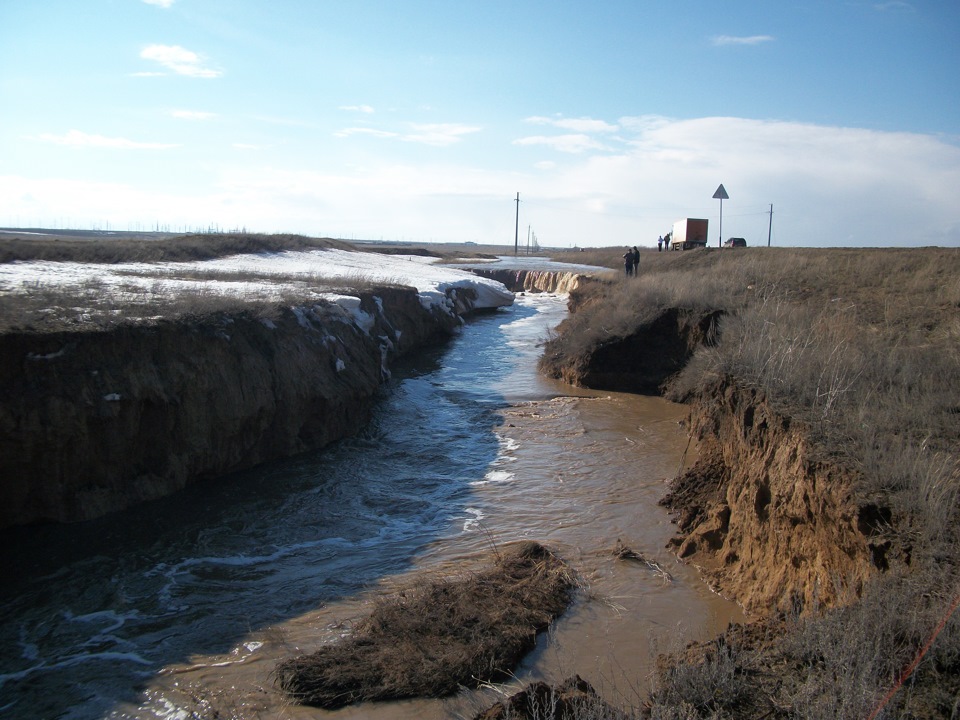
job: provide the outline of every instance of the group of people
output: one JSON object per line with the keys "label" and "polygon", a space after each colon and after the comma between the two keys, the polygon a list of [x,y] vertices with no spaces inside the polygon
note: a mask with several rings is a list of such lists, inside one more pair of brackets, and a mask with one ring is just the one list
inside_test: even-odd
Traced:
{"label": "group of people", "polygon": [[[624,262],[625,272],[627,276],[636,276],[640,257],[640,253],[636,245],[632,249],[628,246],[626,252],[622,255]],[[658,251],[665,249],[669,249],[670,237],[669,232],[666,237],[662,236],[658,237],[657,243]]]}

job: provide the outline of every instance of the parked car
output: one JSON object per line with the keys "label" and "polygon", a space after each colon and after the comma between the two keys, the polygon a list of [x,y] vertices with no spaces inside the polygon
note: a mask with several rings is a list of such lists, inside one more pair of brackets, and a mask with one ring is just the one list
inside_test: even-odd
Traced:
{"label": "parked car", "polygon": [[746,239],[739,237],[732,237],[727,239],[724,243],[724,247],[747,247]]}

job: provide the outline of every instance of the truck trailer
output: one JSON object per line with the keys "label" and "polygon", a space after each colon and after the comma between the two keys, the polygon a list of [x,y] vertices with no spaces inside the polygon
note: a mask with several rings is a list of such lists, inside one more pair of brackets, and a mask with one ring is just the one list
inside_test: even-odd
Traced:
{"label": "truck trailer", "polygon": [[706,247],[708,235],[708,219],[683,218],[674,223],[672,232],[670,236],[670,245],[673,250],[683,250],[701,247]]}

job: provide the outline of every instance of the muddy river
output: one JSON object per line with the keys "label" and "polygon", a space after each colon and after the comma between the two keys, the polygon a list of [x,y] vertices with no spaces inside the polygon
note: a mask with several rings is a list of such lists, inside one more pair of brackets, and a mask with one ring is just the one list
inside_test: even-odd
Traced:
{"label": "muddy river", "polygon": [[[190,488],[179,495],[100,520],[70,526],[21,529],[0,535],[4,582],[0,595],[0,716],[11,718],[467,718],[499,696],[535,678],[557,681],[577,672],[614,704],[633,706],[647,687],[654,654],[684,640],[708,637],[742,617],[737,606],[716,595],[663,547],[672,534],[669,515],[656,504],[682,461],[689,463],[682,407],[654,398],[580,390],[539,377],[535,368],[542,340],[566,313],[563,298],[528,294],[511,307],[470,319],[453,341],[395,369],[369,428],[361,435],[321,451]],[[455,575],[488,564],[492,547],[528,537],[557,551],[580,574],[582,586],[571,609],[541,639],[509,685],[464,692],[449,699],[360,705],[333,712],[295,706],[274,689],[271,673],[277,659],[308,651],[345,634],[374,597],[428,576]],[[618,539],[660,565],[662,573],[643,563],[618,560],[611,553]]]}

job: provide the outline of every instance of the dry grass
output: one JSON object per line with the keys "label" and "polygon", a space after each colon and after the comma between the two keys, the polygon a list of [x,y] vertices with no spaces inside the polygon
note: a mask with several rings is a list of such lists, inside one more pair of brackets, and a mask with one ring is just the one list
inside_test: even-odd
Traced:
{"label": "dry grass", "polygon": [[594,291],[594,296],[579,303],[591,309],[575,313],[546,348],[545,357],[574,367],[585,364],[597,347],[612,339],[630,336],[669,308],[722,310],[718,343],[704,348],[682,374],[672,381],[671,398],[688,398],[720,377],[762,389],[785,414],[808,424],[822,453],[860,468],[864,494],[889,493],[913,520],[913,531],[927,537],[941,537],[955,520],[960,480],[957,450],[960,440],[960,251],[935,249],[897,250],[820,250],[754,249],[695,251],[682,253],[644,253],[638,278],[625,278]]}
{"label": "dry grass", "polygon": [[172,319],[222,313],[246,312],[264,318],[274,318],[281,307],[324,303],[323,295],[330,293],[357,294],[379,288],[403,286],[399,279],[372,279],[362,273],[330,277],[317,273],[282,274],[195,268],[177,270],[158,268],[152,276],[135,270],[129,273],[129,281],[123,280],[125,273],[113,273],[109,282],[98,276],[73,284],[33,281],[0,293],[0,333],[17,332],[53,332],[65,330],[96,331],[122,324],[150,322],[157,318]]}
{"label": "dry grass", "polygon": [[734,626],[717,640],[675,650],[669,660],[662,659],[646,712],[651,718],[758,720],[765,718],[800,720],[847,718],[906,718],[929,720],[956,717],[960,711],[960,623],[948,621],[902,686],[898,684],[944,619],[957,590],[948,576],[921,573],[908,576],[887,576],[872,585],[857,604],[819,614],[781,618],[755,626]]}
{"label": "dry grass", "polygon": [[464,686],[475,687],[484,682],[503,678],[534,645],[536,634],[566,609],[575,585],[574,575],[554,554],[534,542],[523,542],[507,548],[494,569],[459,580],[446,579],[412,588],[378,602],[369,616],[358,623],[348,639],[325,647],[315,653],[281,662],[275,670],[279,686],[300,702],[330,709],[361,701],[447,696]]}
{"label": "dry grass", "polygon": [[[794,619],[765,641],[735,642],[728,638],[703,660],[676,663],[662,675],[648,715],[657,718],[864,718],[880,701],[960,592],[960,536],[957,525],[960,496],[960,251],[928,248],[907,250],[821,250],[757,249],[644,254],[638,279],[625,278],[578,302],[585,309],[546,350],[560,353],[569,364],[583,363],[606,339],[635,333],[669,307],[711,307],[723,311],[716,344],[704,347],[670,384],[669,396],[680,401],[707,391],[720,380],[759,388],[783,414],[804,424],[818,456],[859,470],[858,496],[887,510],[889,523],[879,531],[908,550],[910,566],[901,572],[891,570],[848,607]],[[878,717],[960,717],[960,623],[954,617],[911,679]]]}
{"label": "dry grass", "polygon": [[0,263],[36,260],[92,263],[165,262],[207,260],[231,255],[338,247],[350,250],[350,245],[340,241],[287,234],[224,233],[195,234],[172,236],[161,234],[136,234],[106,238],[92,233],[87,235],[41,236],[4,236],[0,241]]}

